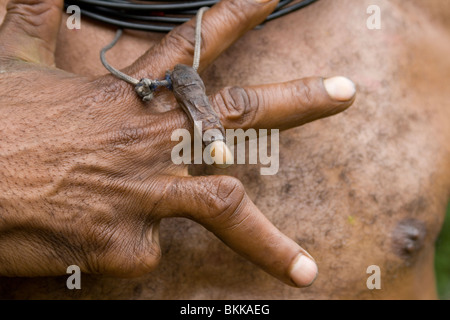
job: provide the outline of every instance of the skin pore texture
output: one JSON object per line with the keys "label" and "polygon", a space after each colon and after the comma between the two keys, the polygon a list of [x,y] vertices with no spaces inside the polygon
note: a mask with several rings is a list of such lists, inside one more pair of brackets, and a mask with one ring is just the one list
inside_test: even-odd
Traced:
{"label": "skin pore texture", "polygon": [[[345,113],[280,133],[280,170],[275,176],[261,176],[259,165],[235,166],[224,170],[200,166],[189,168],[192,175],[224,174],[236,177],[242,181],[250,197],[267,217],[284,233],[299,243],[315,258],[320,274],[311,288],[299,289],[287,286],[238,255],[201,226],[187,219],[163,219],[160,228],[162,259],[157,268],[143,277],[127,279],[82,274],[82,290],[69,291],[65,286],[67,277],[41,278],[0,278],[0,294],[1,298],[200,299],[416,299],[436,298],[434,271],[434,244],[441,228],[450,190],[450,128],[447,123],[450,118],[450,42],[450,26],[444,14],[450,12],[448,0],[424,1],[350,0],[322,0],[310,7],[269,23],[261,29],[248,32],[201,74],[209,93],[216,92],[226,86],[282,82],[313,75],[346,75],[358,85],[358,95],[355,104]],[[56,53],[56,67],[87,76],[106,74],[99,60],[99,50],[114,37],[115,29],[82,19],[82,30],[67,30],[64,16]],[[115,48],[108,53],[108,61],[117,68],[126,67],[164,36],[160,34],[127,31]],[[370,30],[366,28],[367,6],[379,4],[382,14],[382,30]],[[371,264],[381,267],[382,290],[368,290],[366,270]],[[6,1],[2,1],[2,17]]]}

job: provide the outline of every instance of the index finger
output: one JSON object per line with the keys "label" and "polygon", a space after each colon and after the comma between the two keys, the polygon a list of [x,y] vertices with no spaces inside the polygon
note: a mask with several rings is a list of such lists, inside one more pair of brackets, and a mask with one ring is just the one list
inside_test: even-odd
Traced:
{"label": "index finger", "polygon": [[270,274],[287,284],[297,287],[305,287],[311,285],[317,277],[318,271],[317,265],[309,254],[293,240],[284,234],[272,224],[249,198],[241,182],[235,178],[227,176],[205,176],[203,177],[165,177],[160,181],[161,185],[160,189],[163,194],[158,203],[158,210],[161,214],[160,218],[175,217],[186,217],[199,223],[213,233],[232,249]]}
{"label": "index finger", "polygon": [[[202,44],[200,64],[200,71],[213,61],[226,49],[243,35],[263,21],[275,8],[279,1],[277,0],[223,0],[206,12],[202,22]],[[195,46],[195,37],[196,21],[194,19],[176,28],[165,37],[161,42],[150,49],[134,63],[125,70],[125,73],[129,74],[138,79],[146,77],[150,74],[154,77],[160,77],[164,75],[167,70],[172,70],[176,64],[183,64],[190,65],[193,61]]]}

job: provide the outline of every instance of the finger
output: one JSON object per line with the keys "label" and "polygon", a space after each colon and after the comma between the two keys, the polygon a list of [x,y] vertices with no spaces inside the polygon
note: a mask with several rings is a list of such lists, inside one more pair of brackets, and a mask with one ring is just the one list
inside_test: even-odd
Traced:
{"label": "finger", "polygon": [[29,62],[45,64],[46,65],[54,65],[54,54],[56,46],[56,40],[61,20],[62,14],[63,0],[47,0],[43,1],[31,0],[11,0],[7,5],[7,12],[3,23],[0,29],[0,57],[18,59]]}
{"label": "finger", "polygon": [[207,177],[168,177],[163,183],[164,197],[158,204],[158,210],[165,212],[166,216],[181,216],[189,218],[201,224],[213,233],[232,249],[280,280],[292,286],[303,287],[311,285],[317,275],[317,266],[308,253],[295,242],[280,231],[264,216],[246,194],[243,186],[238,179],[226,176],[209,176]]}
{"label": "finger", "polygon": [[[219,115],[222,125],[227,129],[249,128],[260,129],[278,129],[283,130],[298,126],[322,118],[334,115],[347,109],[354,103],[356,96],[356,86],[352,81],[344,77],[335,77],[326,79],[313,77],[282,83],[250,87],[228,87],[209,97],[212,107]],[[192,124],[181,109],[175,109],[161,116],[170,120],[173,131],[177,128],[191,128]]]}
{"label": "finger", "polygon": [[[249,30],[253,28],[264,20],[275,8],[278,2],[275,0],[225,0],[220,2],[205,13],[202,22],[202,47],[199,72],[203,69],[215,59],[227,48]],[[131,74],[136,78],[140,79],[146,77],[150,74],[156,77],[160,77],[164,75],[167,70],[172,70],[176,64],[181,64],[192,65],[195,45],[195,31],[196,21],[194,19],[176,28],[165,37],[162,42],[158,44],[151,49],[126,70],[126,74]]]}
{"label": "finger", "polygon": [[218,113],[225,128],[235,129],[239,128],[246,129],[250,128],[279,129],[286,129],[298,126],[322,118],[336,114],[345,110],[354,102],[356,91],[355,85],[349,79],[341,77],[328,78],[330,79],[314,78],[308,78],[284,83],[244,88],[234,87],[226,88],[209,98],[213,106]]}

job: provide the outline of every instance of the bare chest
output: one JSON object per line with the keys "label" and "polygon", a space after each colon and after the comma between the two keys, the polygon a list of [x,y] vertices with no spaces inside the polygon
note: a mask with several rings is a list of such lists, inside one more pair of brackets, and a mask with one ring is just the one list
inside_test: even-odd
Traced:
{"label": "bare chest", "polygon": [[[261,209],[281,230],[304,246],[317,259],[320,275],[313,287],[301,291],[285,287],[233,253],[201,227],[184,220],[165,221],[162,226],[161,244],[164,252],[161,266],[148,277],[134,280],[87,279],[85,295],[96,296],[107,290],[112,298],[324,298],[375,296],[366,288],[367,268],[372,265],[379,265],[386,280],[383,297],[411,296],[411,288],[418,286],[425,288],[423,295],[431,295],[434,282],[432,271],[433,244],[441,225],[449,187],[449,130],[446,125],[450,116],[450,93],[446,89],[450,84],[449,46],[442,40],[446,33],[427,24],[424,18],[413,18],[381,0],[382,30],[367,29],[367,8],[371,1],[358,1],[345,9],[336,1],[323,0],[307,10],[296,13],[266,25],[263,29],[252,31],[225,53],[202,75],[210,92],[228,85],[243,85],[285,81],[312,75],[347,75],[359,85],[356,104],[343,114],[282,133],[280,137],[280,169],[276,176],[261,176],[259,166],[237,166],[226,171],[216,171],[210,168],[193,168],[196,173],[229,174],[241,179],[251,197]],[[98,59],[98,51],[113,38],[113,30],[88,25],[80,31],[61,31],[58,65],[69,71],[90,75],[106,74]],[[109,60],[119,68],[128,65],[162,36],[155,34],[129,33],[109,55]],[[417,272],[423,276],[417,281]]]}

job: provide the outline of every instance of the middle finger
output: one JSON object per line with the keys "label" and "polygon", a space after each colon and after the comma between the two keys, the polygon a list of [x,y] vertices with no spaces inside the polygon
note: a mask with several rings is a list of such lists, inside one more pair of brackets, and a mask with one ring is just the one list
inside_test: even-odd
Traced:
{"label": "middle finger", "polygon": [[[277,0],[225,0],[220,2],[205,13],[202,24],[202,44],[200,65],[199,72],[213,61],[227,48],[244,34],[259,24],[274,10],[279,1]],[[192,64],[193,60],[195,45],[195,35],[196,21],[194,19],[176,28],[171,32],[158,44],[153,47],[149,50],[129,67],[125,69],[125,73],[129,74],[138,79],[146,77],[162,77],[167,70],[172,70],[176,64],[184,64],[188,65]]]}

